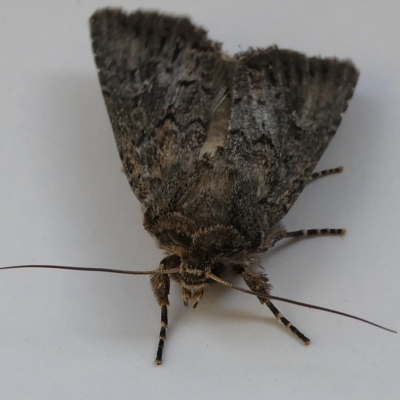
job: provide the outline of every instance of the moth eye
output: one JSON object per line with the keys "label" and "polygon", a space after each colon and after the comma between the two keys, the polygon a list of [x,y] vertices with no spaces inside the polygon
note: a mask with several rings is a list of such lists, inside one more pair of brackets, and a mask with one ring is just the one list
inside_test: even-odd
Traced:
{"label": "moth eye", "polygon": [[179,256],[175,255],[171,255],[171,256],[165,258],[162,262],[162,264],[164,264],[167,269],[170,269],[179,267],[181,263],[181,260]]}

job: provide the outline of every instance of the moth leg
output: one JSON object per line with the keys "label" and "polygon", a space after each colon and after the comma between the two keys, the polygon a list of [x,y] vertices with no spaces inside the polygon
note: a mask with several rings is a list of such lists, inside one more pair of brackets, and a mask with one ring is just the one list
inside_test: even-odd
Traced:
{"label": "moth leg", "polygon": [[[157,353],[155,361],[157,365],[162,365],[162,358],[165,340],[166,340],[166,330],[168,326],[168,308],[169,302],[168,298],[170,286],[170,277],[166,274],[157,274],[157,272],[151,276],[151,284],[156,298],[161,308],[161,323]],[[165,269],[164,263],[161,263],[159,268],[160,270]]]}
{"label": "moth leg", "polygon": [[340,173],[344,170],[343,166],[338,166],[340,167],[319,171],[314,173],[309,177],[308,182],[310,182],[322,177],[338,173]]}
{"label": "moth leg", "polygon": [[285,318],[280,312],[270,301],[266,301],[266,304],[277,319],[279,320],[289,329],[301,340],[302,340],[305,345],[309,345],[310,343],[310,339],[309,339],[303,334]]}
{"label": "moth leg", "polygon": [[335,229],[326,228],[322,229],[316,229],[300,230],[296,231],[286,232],[283,238],[296,238],[308,236],[334,235],[338,235],[342,236],[346,234],[346,229]]}
{"label": "moth leg", "polygon": [[252,291],[262,293],[266,295],[266,298],[258,297],[261,304],[265,304],[271,311],[277,319],[281,322],[297,336],[303,343],[307,345],[310,343],[310,339],[309,339],[303,334],[282,315],[279,311],[272,303],[268,298],[270,291],[272,287],[268,282],[268,277],[264,274],[258,274],[241,266],[234,266],[234,271],[240,275],[241,275],[247,285]]}
{"label": "moth leg", "polygon": [[168,314],[167,305],[162,305],[161,308],[161,325],[159,337],[159,342],[157,351],[156,360],[155,360],[157,365],[161,365],[162,363],[162,358],[164,345],[166,338],[166,330],[168,326]]}
{"label": "moth leg", "polygon": [[[323,229],[314,229],[302,230],[287,232],[285,234],[282,238],[295,238],[308,236],[333,235],[338,235],[342,236],[346,234],[346,229],[334,229],[327,228]],[[322,177],[342,172],[344,168],[340,165],[339,167],[320,171],[314,173],[309,177],[308,182],[310,182]]]}

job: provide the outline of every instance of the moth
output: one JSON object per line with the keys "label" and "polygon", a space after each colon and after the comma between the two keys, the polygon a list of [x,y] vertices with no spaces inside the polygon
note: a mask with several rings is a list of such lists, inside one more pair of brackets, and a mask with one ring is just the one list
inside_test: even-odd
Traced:
{"label": "moth", "polygon": [[161,308],[161,328],[156,363],[161,364],[168,320],[167,313],[170,278],[180,284],[185,307],[191,300],[194,308],[199,303],[208,284],[212,281],[221,282],[223,270],[229,269],[241,276],[251,291],[257,293],[261,303],[266,304],[275,316],[307,345],[310,341],[280,313],[270,300],[271,285],[266,275],[255,270],[258,265],[257,254],[265,252],[284,238],[324,234],[345,234],[343,229],[316,229],[288,232],[280,223],[308,182],[323,175],[340,172],[342,168],[313,173],[315,167],[338,127],[356,85],[359,74],[353,63],[332,58],[309,58],[297,52],[279,49],[275,46],[239,53],[232,57],[222,52],[220,44],[209,39],[205,30],[191,23],[189,19],[142,11],[126,14],[122,10],[105,9],[96,12],[90,20],[93,50],[103,94],[124,170],[134,193],[141,203],[144,215],[144,227],[167,254],[151,277],[152,290]]}
{"label": "moth", "polygon": [[[208,284],[215,282],[255,295],[273,314],[303,342],[307,345],[311,341],[280,313],[271,300],[282,300],[351,317],[391,331],[369,321],[344,313],[273,296],[267,275],[258,271],[258,255],[265,252],[282,239],[329,234],[344,235],[345,229],[317,229],[287,231],[281,222],[306,185],[317,178],[343,171],[341,167],[317,172],[313,171],[337,129],[356,85],[359,74],[352,61],[332,58],[309,57],[294,51],[279,49],[275,46],[243,52],[231,57],[223,52],[220,44],[209,39],[205,30],[195,25],[187,18],[141,11],[128,14],[118,9],[103,9],[94,13],[90,20],[93,50],[101,87],[125,173],[132,189],[142,206],[145,228],[167,254],[155,271],[125,271],[108,269],[52,266],[40,267],[151,275],[151,287],[161,309],[161,324],[156,362],[161,365],[168,321],[170,279],[181,285],[183,304],[197,306]],[[241,277],[248,290],[227,281],[222,274],[228,270]],[[39,266],[16,266],[1,269],[35,267]]]}

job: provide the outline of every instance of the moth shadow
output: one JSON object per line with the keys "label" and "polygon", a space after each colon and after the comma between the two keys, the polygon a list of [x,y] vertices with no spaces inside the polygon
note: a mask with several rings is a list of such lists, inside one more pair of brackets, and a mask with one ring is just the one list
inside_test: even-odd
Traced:
{"label": "moth shadow", "polygon": [[[57,74],[44,76],[41,86],[49,112],[44,123],[52,126],[51,137],[47,137],[43,159],[58,184],[52,186],[45,195],[52,213],[48,218],[63,222],[50,233],[61,243],[51,263],[81,266],[143,270],[154,270],[164,256],[142,226],[142,214],[139,203],[135,197],[121,168],[121,164],[95,69],[88,75]],[[110,332],[125,335],[137,330],[141,331],[140,320],[144,325],[153,318],[147,308],[157,310],[156,324],[159,323],[158,307],[153,298],[147,277],[131,277],[119,279],[109,274],[82,274],[71,272],[66,277],[65,286],[75,287],[74,295],[76,303],[87,304],[87,307],[76,308],[76,316],[73,323],[78,330],[103,335],[111,325]],[[93,307],[93,312],[85,311],[88,307]],[[144,278],[147,283],[141,284]],[[64,254],[59,248],[65,249]],[[93,327],[88,326],[89,320]]]}

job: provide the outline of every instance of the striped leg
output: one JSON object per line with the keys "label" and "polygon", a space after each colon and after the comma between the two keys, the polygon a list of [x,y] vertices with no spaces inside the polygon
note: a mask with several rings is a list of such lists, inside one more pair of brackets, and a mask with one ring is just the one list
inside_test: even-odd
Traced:
{"label": "striped leg", "polygon": [[166,331],[168,324],[168,314],[167,305],[162,305],[161,308],[161,325],[159,338],[159,342],[157,351],[156,360],[155,360],[157,365],[161,365],[162,363],[162,358],[165,340],[166,340]]}
{"label": "striped leg", "polygon": [[327,176],[333,174],[340,173],[344,170],[343,166],[340,166],[340,167],[324,170],[317,172],[314,173],[310,176],[309,181],[310,182],[315,180],[321,177]]}
{"label": "striped leg", "polygon": [[[233,267],[235,272],[241,275],[247,285],[252,291],[265,294],[268,296],[272,286],[268,282],[268,277],[264,274],[258,274],[239,265]],[[266,298],[257,297],[261,304],[266,304],[267,306],[272,312],[277,319],[278,319],[300,339],[307,345],[310,343],[310,340],[288,321],[271,302],[271,301]]]}
{"label": "striped leg", "polygon": [[[156,273],[151,276],[151,284],[156,298],[161,308],[161,323],[157,353],[155,361],[157,365],[162,365],[162,360],[164,345],[166,338],[166,330],[168,326],[168,312],[167,308],[169,304],[168,298],[170,286],[170,280],[167,274],[158,274]],[[166,269],[162,262],[159,268],[162,269]]]}
{"label": "striped leg", "polygon": [[346,229],[332,229],[326,228],[324,229],[314,229],[302,230],[287,232],[283,238],[294,238],[310,236],[331,235],[338,235],[342,236],[346,234]]}
{"label": "striped leg", "polygon": [[281,321],[284,325],[294,333],[299,339],[303,341],[305,345],[309,345],[310,343],[310,339],[309,339],[303,334],[285,318],[273,304],[269,301],[267,301],[266,304],[277,319]]}

